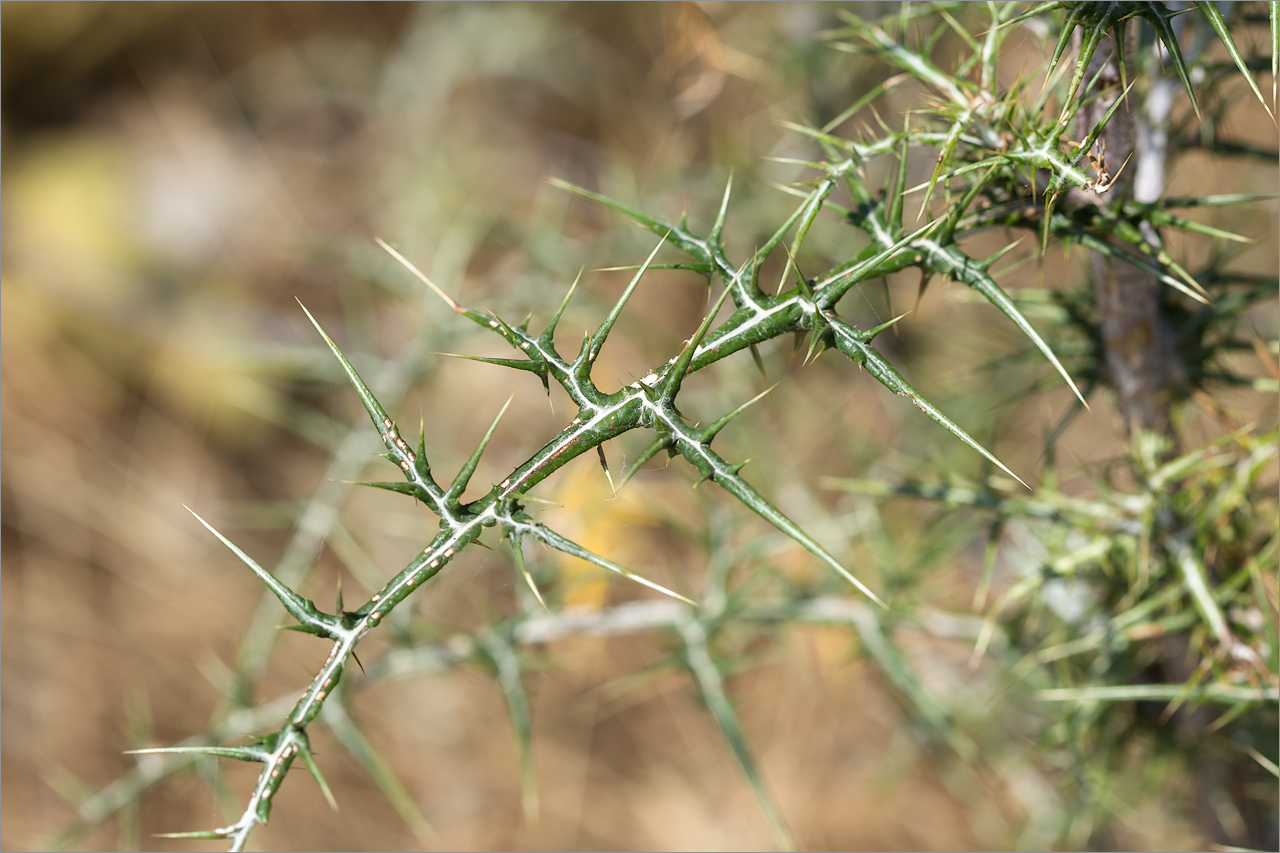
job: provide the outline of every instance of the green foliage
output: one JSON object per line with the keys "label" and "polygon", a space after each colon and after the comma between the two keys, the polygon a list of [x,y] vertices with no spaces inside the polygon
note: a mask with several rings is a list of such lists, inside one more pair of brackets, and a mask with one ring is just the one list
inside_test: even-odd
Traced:
{"label": "green foliage", "polygon": [[[705,425],[690,421],[686,377],[780,337],[803,338],[807,361],[833,349],[1005,474],[970,481],[941,471],[932,481],[830,480],[827,487],[886,500],[909,497],[979,518],[989,534],[987,569],[974,600],[986,616],[975,639],[975,660],[997,655],[1007,686],[1029,685],[1049,720],[1035,735],[1046,748],[1085,744],[1061,770],[1073,780],[1076,811],[1040,842],[1086,845],[1111,808],[1098,780],[1120,772],[1127,746],[1147,721],[1131,709],[1144,702],[1223,709],[1210,730],[1239,755],[1247,748],[1273,769],[1277,697],[1275,433],[1242,429],[1189,451],[1151,433],[1135,433],[1131,455],[1089,475],[1090,495],[1060,491],[1053,462],[1033,487],[908,381],[875,341],[901,317],[861,328],[844,298],[888,276],[915,269],[923,284],[941,278],[966,286],[1026,340],[1028,354],[1050,367],[1035,389],[1065,383],[1075,397],[1069,420],[1106,378],[1093,310],[1086,291],[1007,292],[994,268],[1016,243],[982,258],[967,249],[969,236],[992,227],[1027,232],[1042,250],[1078,244],[1166,283],[1186,378],[1181,399],[1234,382],[1274,394],[1274,385],[1239,374],[1228,354],[1245,346],[1239,318],[1275,294],[1275,282],[1230,272],[1225,249],[1192,273],[1151,234],[1177,232],[1238,244],[1241,236],[1176,214],[1175,210],[1251,204],[1254,196],[1107,200],[1119,176],[1112,165],[1085,162],[1103,125],[1081,140],[1069,139],[1072,119],[1093,94],[1088,61],[1105,36],[1144,22],[1160,43],[1198,118],[1212,100],[1194,82],[1204,74],[1206,51],[1183,51],[1178,33],[1193,18],[1215,35],[1264,108],[1251,69],[1214,3],[1179,13],[1160,3],[1050,3],[1028,8],[1006,3],[974,8],[907,6],[879,23],[847,11],[827,38],[837,50],[875,58],[896,74],[822,127],[792,126],[819,151],[788,191],[800,199],[761,245],[738,255],[725,246],[734,221],[732,182],[709,225],[653,214],[560,180],[552,184],[611,209],[660,238],[615,304],[573,354],[555,336],[576,284],[539,326],[464,307],[389,247],[385,247],[458,315],[503,340],[513,355],[462,357],[530,373],[561,388],[577,409],[561,430],[477,499],[463,497],[506,407],[448,485],[435,479],[425,427],[413,445],[349,360],[307,312],[353,386],[401,480],[363,484],[411,496],[439,518],[439,532],[424,534],[421,552],[356,609],[326,612],[296,592],[296,580],[267,570],[205,523],[267,586],[302,630],[330,641],[329,655],[284,720],[264,709],[254,723],[274,731],[245,746],[218,746],[235,733],[216,725],[201,743],[142,752],[171,755],[170,772],[198,753],[264,764],[241,818],[225,828],[170,837],[226,839],[236,851],[271,814],[272,798],[299,757],[332,801],[308,743],[307,727],[320,720],[374,775],[421,838],[431,830],[344,708],[342,677],[361,640],[388,627],[395,609],[490,530],[506,540],[538,607],[521,607],[481,633],[443,643],[404,645],[418,668],[474,662],[493,674],[505,696],[517,740],[527,815],[537,812],[531,712],[524,682],[531,644],[555,635],[648,629],[663,630],[731,750],[779,847],[795,846],[788,823],[761,776],[725,680],[733,665],[731,630],[765,634],[777,623],[835,624],[850,627],[938,749],[967,764],[993,766],[986,737],[930,692],[897,643],[895,630],[926,618],[871,584],[778,507],[712,444],[720,430],[766,391]],[[836,572],[848,585],[765,590],[731,580],[719,554],[701,593],[661,586],[553,530],[530,510],[538,485],[581,454],[600,453],[609,442],[637,430],[648,447],[617,483],[620,489],[658,453],[676,458]],[[592,372],[630,298],[657,268],[686,270],[705,279],[714,298],[696,332],[656,370],[614,392],[603,391]],[[530,539],[641,584],[669,600],[622,605],[590,618],[551,612],[521,549]],[[1042,93],[1025,77],[1003,86],[999,66],[1008,38],[1029,20],[1058,27]],[[807,239],[828,229],[844,229],[849,252],[810,279],[798,271]],[[908,80],[923,86],[926,105],[894,126],[874,112],[874,98]],[[1183,677],[1160,667],[1160,644],[1175,641],[1191,664]],[[1141,94],[1150,67],[1126,84],[1103,123]],[[871,116],[879,130],[855,140],[836,133],[850,118]],[[959,38],[965,58],[950,66],[935,58],[940,41]],[[997,562],[1009,563],[1013,581],[994,595]],[[920,186],[907,185],[920,162],[930,174]],[[1128,708],[1119,724],[1107,714],[1118,703]],[[781,265],[777,289],[761,279]],[[1274,60],[1276,6],[1269,4]]]}

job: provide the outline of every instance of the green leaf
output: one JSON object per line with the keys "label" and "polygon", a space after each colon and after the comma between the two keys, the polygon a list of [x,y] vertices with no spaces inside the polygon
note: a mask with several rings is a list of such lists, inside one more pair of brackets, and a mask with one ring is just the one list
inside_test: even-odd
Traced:
{"label": "green leaf", "polygon": [[[705,277],[709,277],[715,273],[717,267],[713,264],[707,263],[673,262],[674,263],[648,264],[648,270],[675,270],[695,272]],[[641,265],[637,264],[622,265],[594,268],[593,272],[633,271],[639,269]]]}
{"label": "green leaf", "polygon": [[[1078,7],[1070,8],[1069,13],[1059,32],[1059,34],[1049,61],[1045,84],[1047,88],[1054,74],[1058,69],[1059,63],[1070,45],[1075,28],[1081,23],[1081,13]],[[1040,6],[1009,22],[1013,24],[1023,19],[1030,19]]]}
{"label": "green leaf", "polygon": [[[1092,148],[1107,126],[1117,110],[1124,104],[1128,110],[1127,99],[1128,92],[1137,81],[1135,80],[1122,90],[1121,94],[1115,98],[1111,105],[1103,116],[1094,126],[1076,148],[1076,153],[1072,159],[1073,164],[1085,157]],[[1127,164],[1127,159],[1110,179],[1114,181]],[[1100,186],[1105,189],[1110,187],[1110,183],[1104,184],[1100,181],[1094,181],[1095,187]]]}
{"label": "green leaf", "polygon": [[1190,288],[1199,293],[1202,297],[1199,301],[1204,302],[1208,294],[1200,283],[1161,246],[1150,242],[1140,230],[1131,223],[1123,220],[1117,220],[1112,223],[1111,234],[1133,247],[1142,254],[1152,258],[1166,269],[1171,271]]}
{"label": "green leaf", "polygon": [[629,206],[558,178],[550,178],[547,182],[552,186],[575,194],[604,205],[620,212],[637,222],[647,229],[661,237],[669,233],[675,233],[680,230],[678,226],[649,215]]}
{"label": "green leaf", "polygon": [[1049,0],[1032,7],[1000,25],[1003,28],[1011,27],[1026,20],[1042,16],[1053,10],[1069,5],[1061,0]]}
{"label": "green leaf", "polygon": [[846,152],[857,156],[855,144],[848,140],[809,126],[789,121],[779,121],[778,125],[784,128],[799,133],[833,149]]}
{"label": "green leaf", "polygon": [[1280,780],[1280,767],[1274,762],[1268,759],[1251,746],[1247,746],[1246,750],[1251,757],[1270,774]]}
{"label": "green leaf", "polygon": [[[1191,197],[1165,197],[1159,200],[1158,204],[1165,209],[1208,206],[1234,206],[1244,203],[1263,201],[1271,201],[1277,197],[1273,194],[1256,194],[1240,193],[1238,194],[1215,194]],[[1137,211],[1141,214],[1145,213],[1145,209]],[[1126,203],[1126,211],[1128,208],[1130,203]]]}
{"label": "green leaf", "polygon": [[[1202,223],[1180,217],[1163,210],[1152,210],[1147,213],[1147,218],[1153,225],[1177,228],[1192,233],[1213,237],[1232,242],[1244,244],[1252,244],[1257,241],[1247,237]],[[1196,288],[1200,287],[1197,281]]]}
{"label": "green leaf", "polygon": [[798,229],[789,251],[798,254],[813,223],[821,209],[825,200],[830,194],[835,185],[834,181],[824,180],[817,186],[802,210]]}
{"label": "green leaf", "polygon": [[964,41],[971,54],[978,54],[980,50],[978,42],[958,20],[948,12],[944,6],[938,6],[938,15],[943,19],[951,30]]}

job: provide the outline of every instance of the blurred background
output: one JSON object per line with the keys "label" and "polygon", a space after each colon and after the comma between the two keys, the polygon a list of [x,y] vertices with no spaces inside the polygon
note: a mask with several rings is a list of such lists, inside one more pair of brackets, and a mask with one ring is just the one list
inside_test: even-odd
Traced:
{"label": "blurred background", "polygon": [[[295,299],[310,307],[408,431],[420,413],[437,477],[453,475],[509,395],[514,400],[467,493],[478,497],[564,425],[568,400],[525,374],[443,356],[508,354],[440,303],[372,242],[383,237],[463,303],[543,324],[576,275],[586,270],[561,328],[565,349],[601,318],[630,275],[594,269],[641,262],[655,244],[649,234],[544,182],[556,176],[705,230],[732,171],[735,190],[727,234],[732,257],[746,257],[794,205],[770,184],[802,180],[804,172],[767,158],[813,154],[781,121],[823,124],[890,73],[823,45],[816,35],[836,22],[829,4],[6,3],[0,8],[3,106],[2,583],[3,849],[222,849],[152,834],[225,825],[250,787],[253,769],[213,761],[112,800],[94,794],[141,764],[123,749],[176,743],[220,720],[232,695],[252,704],[293,696],[326,652],[308,636],[284,633],[246,685],[230,675],[245,660],[261,585],[182,509],[188,504],[264,565],[305,564],[301,591],[327,609],[341,580],[349,603],[363,600],[429,540],[436,522],[397,494],[348,488],[337,480],[379,477],[376,437]],[[1009,742],[983,773],[941,758],[849,630],[800,626],[723,638],[732,695],[765,780],[803,848],[967,849],[1035,844],[1034,820],[1060,807],[1052,776],[1020,752],[1025,712],[994,709],[992,666],[968,667],[979,616],[970,605],[983,554],[971,522],[821,489],[822,476],[898,477],[938,468],[980,474],[980,460],[847,363],[828,357],[804,368],[786,340],[762,348],[767,381],[787,380],[720,440],[727,458],[755,457],[749,479],[878,589],[896,590],[916,609],[965,614],[952,630],[896,636],[930,689]],[[660,632],[546,643],[525,659],[540,802],[535,814],[523,806],[516,743],[503,694],[485,668],[469,664],[370,682],[349,670],[351,715],[386,763],[383,785],[320,725],[312,738],[342,812],[332,814],[305,773],[290,779],[253,843],[261,849],[757,849],[773,843],[747,783]],[[544,486],[550,524],[584,545],[685,594],[697,594],[713,555],[739,560],[735,578],[807,583],[826,569],[679,467],[644,472],[615,500],[594,456],[579,458]],[[1071,405],[1063,389],[1010,401],[1009,391],[1044,379],[1043,365],[1012,364],[995,379],[983,366],[1023,349],[1017,331],[955,285],[935,285],[909,320],[877,342],[916,386],[1030,481],[1043,469],[1043,437]],[[515,609],[522,587],[505,550],[467,552],[359,653],[368,668],[389,650],[488,626]],[[705,311],[707,291],[696,275],[657,271],[639,289],[595,374],[605,391],[634,380],[675,353]],[[651,594],[540,550],[529,552],[553,608],[598,609]],[[1116,848],[1197,848],[1195,821],[1172,800],[1150,797],[1103,836]],[[687,417],[716,418],[767,386],[751,365],[732,362],[691,380]],[[1059,454],[1080,466],[1124,451],[1116,416],[1098,404],[1063,433]],[[1172,177],[1176,193],[1240,192],[1276,185],[1275,165],[1230,171],[1207,163]],[[1275,275],[1275,204],[1224,213],[1221,225],[1264,240],[1241,267]],[[1001,280],[1006,289],[1079,283],[1079,258],[1056,253]],[[918,281],[908,277],[846,309],[862,323],[912,305]],[[807,241],[801,270],[849,256],[849,230],[831,227]],[[1274,399],[1239,390],[1220,400],[1241,421],[1275,422]],[[1275,129],[1254,109],[1234,127],[1236,138],[1273,146]],[[1034,69],[1047,49],[1029,30],[1009,40]],[[615,473],[645,446],[637,435],[608,446]],[[890,125],[913,104],[909,88],[887,101]],[[1217,416],[1191,415],[1202,439],[1224,429]],[[1275,339],[1275,316],[1261,316],[1258,335]],[[84,802],[103,818],[72,826]],[[860,4],[865,17],[893,4]]]}

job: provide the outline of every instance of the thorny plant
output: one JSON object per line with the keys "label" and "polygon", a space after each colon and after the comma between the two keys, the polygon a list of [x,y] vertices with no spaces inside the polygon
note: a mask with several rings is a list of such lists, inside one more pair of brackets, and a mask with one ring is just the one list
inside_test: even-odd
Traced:
{"label": "thorny plant", "polygon": [[[642,584],[673,600],[633,603],[588,616],[522,610],[494,629],[371,663],[369,678],[405,667],[422,669],[486,659],[505,693],[518,734],[524,782],[532,781],[529,711],[522,684],[521,647],[572,634],[664,629],[679,641],[680,658],[733,751],[779,846],[792,847],[791,833],[756,768],[708,641],[729,622],[827,622],[850,626],[917,715],[966,761],[981,761],[973,742],[913,672],[887,632],[886,615],[909,621],[756,488],[712,444],[718,433],[764,393],[705,425],[690,423],[678,407],[687,376],[737,354],[787,334],[807,341],[807,361],[833,348],[1006,474],[974,485],[832,481],[827,486],[883,496],[910,495],[993,513],[987,573],[974,601],[989,614],[975,641],[977,657],[998,637],[997,618],[1015,614],[1006,647],[1026,653],[1009,676],[1041,687],[1040,697],[1076,708],[1045,739],[1099,754],[1071,764],[1084,811],[1038,841],[1084,843],[1109,806],[1104,772],[1123,746],[1125,728],[1103,713],[1113,702],[1227,705],[1210,731],[1227,732],[1274,774],[1275,748],[1234,723],[1275,719],[1277,663],[1274,506],[1258,498],[1276,450],[1276,434],[1234,433],[1216,445],[1173,455],[1170,440],[1138,428],[1134,433],[1136,488],[1099,482],[1097,498],[1072,498],[1056,490],[1052,463],[1038,493],[913,387],[873,343],[902,316],[862,329],[840,313],[842,299],[858,286],[905,270],[962,283],[1011,322],[1079,400],[1071,418],[1108,373],[1096,312],[1079,292],[1009,294],[992,270],[1010,249],[974,258],[961,245],[963,237],[991,227],[1027,230],[1040,247],[1077,244],[1171,287],[1184,400],[1222,382],[1247,382],[1219,358],[1238,344],[1236,323],[1247,307],[1274,296],[1275,283],[1231,274],[1223,252],[1194,275],[1162,248],[1160,229],[1240,242],[1239,236],[1180,216],[1175,209],[1248,204],[1253,196],[1136,199],[1121,190],[1128,161],[1107,150],[1104,133],[1119,111],[1136,110],[1142,76],[1122,73],[1121,92],[1082,135],[1074,134],[1080,112],[1098,102],[1101,74],[1089,64],[1102,44],[1127,68],[1135,52],[1127,35],[1146,24],[1139,54],[1146,68],[1162,61],[1175,72],[1205,130],[1193,144],[1230,151],[1212,132],[1223,79],[1238,72],[1269,111],[1217,6],[1197,3],[1199,18],[1161,3],[1050,3],[1024,10],[1014,4],[986,4],[987,19],[949,6],[909,8],[877,25],[851,15],[831,37],[836,47],[876,57],[899,71],[821,128],[791,126],[821,147],[822,158],[791,162],[813,173],[791,189],[800,204],[750,256],[731,258],[723,243],[733,196],[729,182],[709,229],[664,219],[564,182],[555,185],[611,208],[656,235],[658,242],[609,313],[570,356],[554,336],[575,287],[542,325],[515,323],[461,305],[391,247],[381,244],[460,316],[506,341],[514,357],[471,357],[559,384],[578,411],[544,446],[475,501],[462,499],[498,421],[448,483],[435,479],[425,427],[413,441],[308,311],[354,388],[402,480],[365,484],[411,496],[440,518],[440,529],[414,558],[359,607],[326,611],[295,591],[306,569],[287,559],[272,573],[200,519],[262,581],[303,631],[329,641],[329,653],[294,707],[242,704],[202,737],[180,746],[145,750],[137,773],[82,805],[83,821],[100,820],[155,780],[204,754],[263,764],[240,818],[226,827],[169,836],[227,840],[238,851],[271,815],[273,798],[299,760],[332,800],[311,750],[308,729],[320,716],[365,764],[377,764],[341,705],[342,680],[358,646],[405,600],[490,529],[506,540],[526,583],[543,600],[521,550],[530,539]],[[529,514],[534,489],[573,458],[595,452],[606,469],[605,443],[637,429],[652,440],[616,484],[618,490],[655,455],[675,456],[814,555],[876,605],[837,593],[777,602],[739,600],[720,565],[701,600],[695,602],[575,543]],[[610,394],[598,387],[592,370],[629,299],[651,269],[682,269],[704,277],[715,298],[693,336],[658,369]],[[1062,20],[1043,90],[1037,96],[1024,78],[1003,89],[996,76],[1003,43],[1020,23],[1051,21]],[[796,263],[813,228],[835,224],[856,228],[866,248],[809,279]],[[1021,559],[1020,577],[991,603],[988,590],[1003,530],[1042,543]],[[893,128],[874,111],[873,101],[909,80],[925,87],[930,105]],[[1153,644],[1179,637],[1198,664],[1152,683]],[[960,37],[968,54],[949,71],[931,58],[942,36]],[[833,132],[855,115],[873,115],[880,131],[855,141]],[[907,176],[920,148],[937,154],[927,183],[911,188]],[[1205,23],[1226,50],[1229,64],[1206,60]],[[1273,82],[1279,32],[1275,2],[1268,4]],[[241,730],[275,728],[247,745],[220,745]],[[762,280],[765,263],[781,253],[784,271],[776,284]],[[1053,318],[1055,347],[1031,323],[1028,315]],[[889,162],[882,190],[867,184],[872,165]],[[663,246],[682,251],[685,261],[657,263]],[[259,672],[265,652],[257,651],[244,672]],[[918,212],[906,210],[912,192],[920,193]],[[1187,29],[1197,42],[1184,56]]]}

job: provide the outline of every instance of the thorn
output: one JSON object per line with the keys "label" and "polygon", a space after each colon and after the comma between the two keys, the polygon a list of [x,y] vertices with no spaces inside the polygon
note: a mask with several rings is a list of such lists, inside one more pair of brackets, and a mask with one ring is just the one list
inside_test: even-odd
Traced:
{"label": "thorn", "polygon": [[920,280],[917,291],[916,299],[912,311],[918,310],[919,306],[928,287],[931,275],[924,267],[921,267],[920,274]]}
{"label": "thorn", "polygon": [[532,591],[536,599],[545,612],[549,613],[550,611],[531,574],[525,572],[524,576],[528,585]]}
{"label": "thorn", "polygon": [[266,570],[242,550],[219,532],[186,504],[181,505],[203,526],[217,538],[241,560],[268,588],[277,598],[289,613],[299,622],[300,626],[310,626],[320,630],[316,624],[314,604],[305,599]]}
{"label": "thorn", "polygon": [[299,753],[299,757],[317,783],[327,803],[335,814],[339,813],[338,804],[331,790],[314,759],[314,755],[308,744],[304,743]]}
{"label": "thorn", "polygon": [[609,335],[621,312],[633,294],[641,279],[660,250],[665,244],[670,234],[669,230],[663,236],[627,286],[603,322],[599,325],[594,333],[588,333],[588,342],[584,364],[589,369],[598,356],[599,352]]}
{"label": "thorn", "polygon": [[480,459],[514,397],[514,393],[507,400],[497,415],[476,449],[461,467],[445,495],[446,501],[456,501],[462,496],[477,466]]}
{"label": "thorn", "polygon": [[680,353],[670,362],[663,380],[653,388],[660,397],[671,399],[679,390],[698,347],[705,338],[717,314],[735,287],[740,283],[744,268],[739,268],[733,278],[726,286],[699,326]]}
{"label": "thorn", "polygon": [[872,339],[886,329],[895,326],[900,320],[909,315],[913,311],[907,311],[871,329],[866,334]]}
{"label": "thorn", "polygon": [[534,524],[530,532],[543,543],[555,549],[621,575],[661,593],[677,599],[696,607],[697,603],[690,599],[628,570],[617,564],[587,550],[540,524]]}
{"label": "thorn", "polygon": [[352,657],[355,661],[361,670],[362,674],[368,676],[363,666],[354,650],[351,653]]}
{"label": "thorn", "polygon": [[521,492],[515,492],[511,497],[525,503],[537,503],[552,507],[563,507],[565,504],[530,494]]}
{"label": "thorn", "polygon": [[789,357],[788,364],[789,368],[794,366],[795,357],[799,353],[804,340],[803,331],[796,331],[793,336],[793,346]]}
{"label": "thorn", "polygon": [[756,367],[763,381],[768,384],[768,378],[762,358],[755,343],[749,345],[749,351]]}
{"label": "thorn", "polygon": [[660,451],[671,446],[671,438],[659,436],[642,452],[632,466],[626,470],[617,486],[618,490],[624,487],[647,462]]}
{"label": "thorn", "polygon": [[818,314],[815,314],[815,328],[811,331],[809,347],[801,367],[806,367],[817,359],[827,348],[827,344],[824,338],[826,329],[819,329],[817,324],[820,322]]}
{"label": "thorn", "polygon": [[508,537],[518,568],[535,597],[544,610],[549,613],[549,610],[531,574],[527,569],[524,562],[521,544],[517,534]]}
{"label": "thorn", "polygon": [[798,281],[798,285],[801,291],[807,299],[812,300],[813,298],[812,291],[807,281],[793,255],[789,246],[783,240],[782,245],[788,257],[788,262],[779,283],[778,292],[780,294],[785,283],[787,274],[794,269]]}
{"label": "thorn", "polygon": [[1133,155],[1133,151],[1130,151],[1123,162],[1121,166],[1113,177],[1111,183],[1114,184],[1119,178]]}
{"label": "thorn", "polygon": [[596,446],[601,466],[610,484],[613,497],[617,498],[617,491],[610,473],[604,450],[602,445]]}
{"label": "thorn", "polygon": [[301,300],[301,299],[295,296],[295,300],[306,314],[313,325],[320,333],[331,348],[337,348],[332,340],[323,329],[309,310]]}
{"label": "thorn", "polygon": [[461,314],[466,312],[460,305],[433,282],[406,258],[379,237],[374,237],[376,242],[420,280],[427,285],[449,305],[452,309]]}
{"label": "thorn", "polygon": [[723,417],[714,422],[702,431],[700,438],[703,444],[707,444],[732,420],[742,413],[749,407],[771,393],[780,383],[775,383]]}
{"label": "thorn", "polygon": [[580,281],[585,268],[583,266],[578,272],[569,289],[549,321],[540,338],[545,339],[554,349],[554,334],[566,308],[573,296]]}
{"label": "thorn", "polygon": [[719,241],[726,221],[727,209],[731,193],[733,182],[733,172],[731,168],[722,201],[716,219],[709,236],[712,241]]}
{"label": "thorn", "polygon": [[1003,257],[1019,245],[1025,237],[1024,235],[1001,249],[997,251],[987,258],[980,262],[979,267],[984,272],[988,270]]}
{"label": "thorn", "polygon": [[[716,478],[716,483],[773,526],[833,568],[881,607],[886,607],[883,601],[868,587],[849,572],[824,548],[759,494],[742,478],[726,469],[725,475]],[[704,448],[700,455],[716,457],[714,452]],[[722,459],[718,459],[728,469],[734,468]]]}

